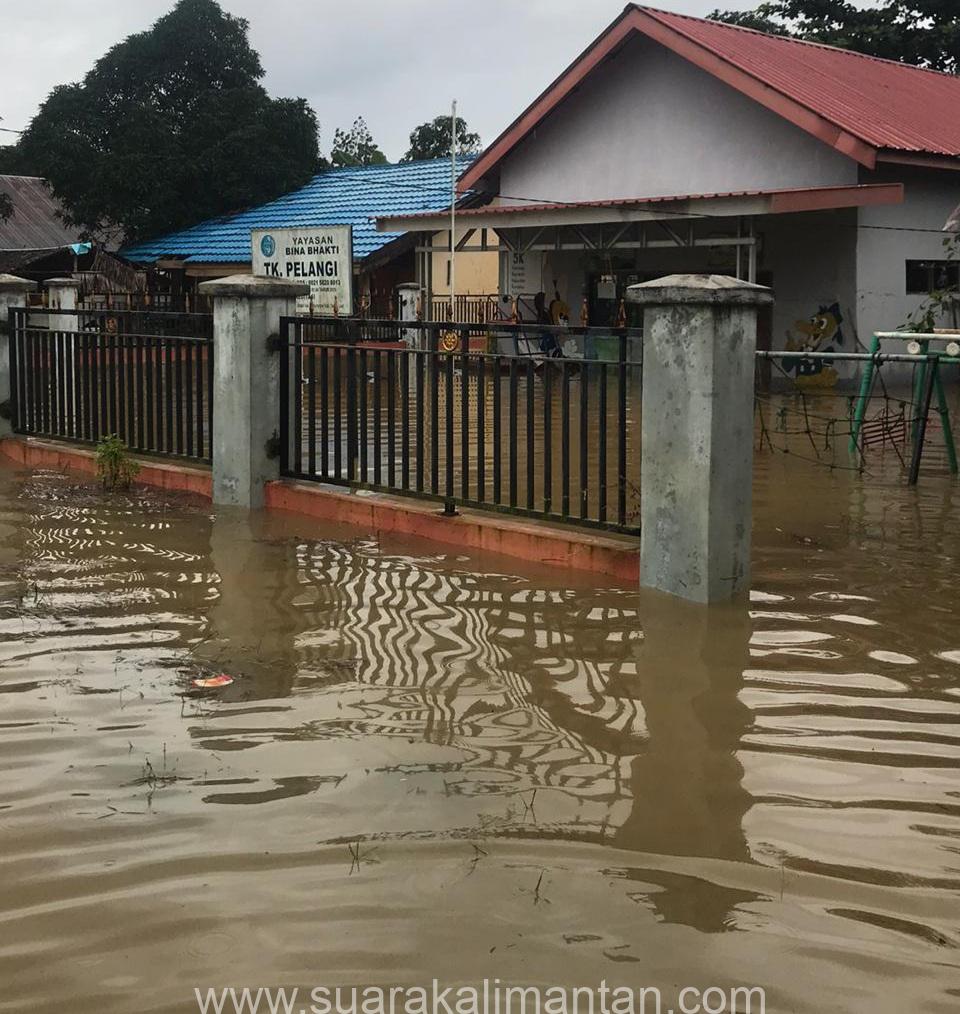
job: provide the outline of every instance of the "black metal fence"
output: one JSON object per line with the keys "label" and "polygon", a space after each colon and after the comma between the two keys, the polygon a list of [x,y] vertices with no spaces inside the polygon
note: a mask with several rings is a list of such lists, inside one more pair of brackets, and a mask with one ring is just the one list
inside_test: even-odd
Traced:
{"label": "black metal fence", "polygon": [[627,329],[559,328],[542,326],[478,325],[288,317],[281,320],[280,418],[281,472],[287,476],[440,500],[449,512],[459,504],[632,533],[638,531],[640,395],[640,332]]}
{"label": "black metal fence", "polygon": [[211,461],[213,362],[212,319],[211,315],[115,310],[103,311],[13,308],[9,317],[12,426],[16,432],[92,443],[115,433],[134,451]]}
{"label": "black metal fence", "polygon": [[130,292],[101,292],[80,290],[78,307],[86,311],[107,312],[118,311],[165,312],[193,314],[212,314],[212,297],[191,292],[179,293],[140,291]]}

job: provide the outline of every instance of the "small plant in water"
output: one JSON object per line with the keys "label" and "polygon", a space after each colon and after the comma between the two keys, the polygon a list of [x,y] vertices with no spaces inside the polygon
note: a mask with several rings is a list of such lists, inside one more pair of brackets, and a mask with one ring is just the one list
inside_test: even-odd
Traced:
{"label": "small plant in water", "polygon": [[116,435],[111,435],[98,442],[96,449],[97,474],[105,489],[128,488],[139,471],[139,465],[131,458],[124,442]]}

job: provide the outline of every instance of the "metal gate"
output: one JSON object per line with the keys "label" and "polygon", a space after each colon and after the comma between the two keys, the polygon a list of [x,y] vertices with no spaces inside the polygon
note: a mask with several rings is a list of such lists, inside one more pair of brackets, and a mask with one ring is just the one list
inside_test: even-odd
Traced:
{"label": "metal gate", "polygon": [[640,392],[639,330],[532,326],[372,321],[338,318],[286,317],[281,320],[280,416],[281,472],[286,476],[441,501],[449,513],[457,504],[635,534],[638,529]]}

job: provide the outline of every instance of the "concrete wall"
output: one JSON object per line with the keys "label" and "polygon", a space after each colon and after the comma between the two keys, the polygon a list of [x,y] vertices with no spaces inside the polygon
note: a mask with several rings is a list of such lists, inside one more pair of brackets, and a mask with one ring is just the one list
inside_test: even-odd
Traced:
{"label": "concrete wall", "polygon": [[[491,230],[488,234],[488,244],[493,248],[487,252],[459,252],[456,256],[456,291],[460,294],[491,294],[498,292],[498,259],[497,246],[500,240]],[[449,231],[434,234],[433,245],[437,250],[433,254],[432,290],[434,296],[448,295]],[[480,245],[480,235],[478,231],[470,240],[470,245]],[[458,225],[457,231],[458,241],[464,233],[463,227]]]}
{"label": "concrete wall", "polygon": [[638,36],[600,67],[502,163],[500,191],[506,204],[515,196],[555,202],[856,183],[856,163],[652,41]]}
{"label": "concrete wall", "polygon": [[[815,318],[837,306],[839,313],[839,336],[822,345],[823,352],[830,346],[836,351],[856,351],[857,319],[856,265],[857,247],[857,209],[844,209],[836,211],[769,216],[758,219],[757,230],[761,240],[759,267],[760,280],[772,286],[775,297],[772,325],[771,348],[782,349],[802,343]],[[850,381],[856,376],[856,367],[843,363],[835,368],[840,382]]]}

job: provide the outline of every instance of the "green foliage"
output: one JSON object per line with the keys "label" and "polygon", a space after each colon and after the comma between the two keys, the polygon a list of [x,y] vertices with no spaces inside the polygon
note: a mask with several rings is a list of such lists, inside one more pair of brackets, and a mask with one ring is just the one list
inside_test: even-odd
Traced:
{"label": "green foliage", "polygon": [[[0,175],[18,175],[17,163],[19,151],[15,145],[0,145]],[[0,192],[0,224],[11,217],[14,211],[13,205],[9,195]]]}
{"label": "green foliage", "polygon": [[338,167],[349,167],[386,164],[387,158],[374,142],[368,127],[363,117],[357,117],[349,130],[336,129],[330,158],[331,163]]}
{"label": "green foliage", "polygon": [[750,12],[714,11],[711,18],[729,23],[854,50],[871,55],[955,74],[960,72],[960,4],[955,0],[876,0],[873,6],[863,10],[848,0],[767,0]]}
{"label": "green foliage", "polygon": [[[401,161],[414,161],[449,156],[451,147],[451,117],[441,115],[415,128],[410,135],[410,147]],[[457,117],[457,155],[475,154],[480,150],[481,140],[478,133],[470,132],[466,123],[462,118]]]}
{"label": "green foliage", "polygon": [[116,435],[110,435],[99,442],[96,447],[96,455],[97,475],[105,489],[128,488],[139,472],[139,465],[130,457],[125,443]]}
{"label": "green foliage", "polygon": [[726,11],[715,10],[708,16],[713,20],[720,21],[728,24],[776,35],[789,35],[793,34],[787,24],[764,15],[763,10],[770,5],[764,4],[756,11]]}
{"label": "green foliage", "polygon": [[[0,143],[0,173],[4,175],[38,175],[35,173],[31,173],[23,159],[19,143]],[[0,136],[0,142],[4,137]]]}
{"label": "green foliage", "polygon": [[127,242],[182,227],[213,216],[266,201],[304,184],[318,167],[317,121],[304,99],[271,99],[258,81],[264,74],[258,54],[249,46],[246,21],[225,13],[214,0],[180,0],[148,30],[131,36],[108,51],[80,83],[58,86],[52,91],[22,137],[20,157],[47,179],[71,222],[92,238],[117,238]]}

